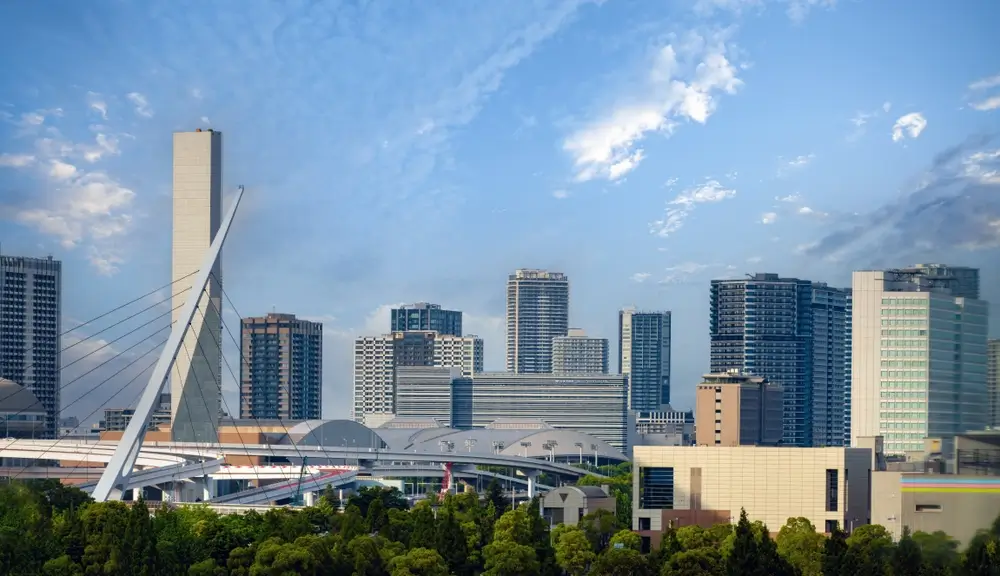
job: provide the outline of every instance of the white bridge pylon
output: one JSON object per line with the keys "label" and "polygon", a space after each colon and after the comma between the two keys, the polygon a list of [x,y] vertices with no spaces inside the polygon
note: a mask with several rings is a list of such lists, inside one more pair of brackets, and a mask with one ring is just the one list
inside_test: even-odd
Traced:
{"label": "white bridge pylon", "polygon": [[160,393],[173,366],[182,345],[184,337],[197,311],[198,305],[215,265],[220,257],[223,245],[231,226],[244,192],[244,187],[240,185],[232,204],[211,244],[202,264],[192,281],[191,288],[178,320],[173,326],[148,382],[138,402],[133,415],[113,455],[92,494],[94,499],[99,502],[120,498],[128,485],[138,454],[144,440],[147,427],[158,401]]}

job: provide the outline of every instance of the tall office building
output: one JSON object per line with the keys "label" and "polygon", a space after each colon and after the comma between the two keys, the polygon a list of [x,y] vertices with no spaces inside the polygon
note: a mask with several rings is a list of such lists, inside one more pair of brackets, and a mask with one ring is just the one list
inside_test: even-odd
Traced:
{"label": "tall office building", "polygon": [[418,366],[403,366],[396,368],[395,415],[402,418],[432,419],[443,425],[459,429],[472,428],[472,379],[464,376],[459,368],[449,368]]}
{"label": "tall office building", "polygon": [[587,336],[583,330],[577,329],[570,329],[567,335],[554,338],[552,353],[552,374],[606,374],[608,370],[608,353],[609,343],[607,339]]}
{"label": "tall office building", "polygon": [[10,256],[0,256],[0,378],[7,379],[26,389],[39,401],[46,415],[39,438],[55,438],[59,419],[61,380],[60,376],[61,326],[61,262],[50,258],[34,258]]}
{"label": "tall office building", "polygon": [[355,342],[353,419],[370,427],[376,427],[392,419],[395,413],[395,399],[396,369],[402,367],[430,367],[457,368],[465,378],[483,370],[483,340],[476,336],[461,336],[445,335],[430,331],[407,331],[372,337],[359,337]]}
{"label": "tall office building", "polygon": [[629,408],[634,411],[643,412],[656,412],[670,409],[671,339],[671,312],[644,312],[633,309],[626,309],[619,312],[619,355],[618,372],[629,379]]}
{"label": "tall office building", "polygon": [[[712,281],[710,330],[711,338],[711,372],[720,373],[736,370],[740,373],[764,377],[784,390],[783,444],[787,446],[809,446],[842,445],[843,439],[835,430],[843,430],[843,414],[837,403],[842,402],[845,364],[846,296],[841,290],[797,278],[784,278],[772,273],[757,273],[744,279]],[[821,324],[818,334],[813,330],[816,322]],[[820,424],[815,422],[816,415],[822,417]]]}
{"label": "tall office building", "polygon": [[291,314],[270,313],[263,317],[250,317],[241,320],[242,343],[240,418],[300,420],[321,419],[322,399],[323,340],[322,323],[299,319]]}
{"label": "tall office building", "polygon": [[987,391],[989,398],[988,425],[992,427],[1000,427],[1000,339],[993,339],[988,341],[987,385]]}
{"label": "tall office building", "polygon": [[851,408],[852,352],[853,326],[853,295],[851,287],[844,289],[845,295],[845,343],[844,347],[845,363],[844,404],[844,446],[851,447]]}
{"label": "tall office building", "polygon": [[915,273],[924,279],[919,282],[926,286],[931,285],[948,288],[953,296],[971,299],[979,299],[980,290],[979,269],[961,266],[952,266],[940,264],[916,264],[912,268],[903,270]]}
{"label": "tall office building", "polygon": [[[190,294],[182,289],[189,287],[194,274],[200,267],[221,224],[222,196],[222,133],[210,129],[200,130],[192,132],[178,132],[173,135],[173,229],[172,236],[173,322],[179,322],[183,304]],[[217,442],[219,416],[221,411],[221,312],[222,268],[221,257],[215,266],[175,361],[175,369],[171,371],[172,437],[175,441],[202,442]]]}
{"label": "tall office building", "polygon": [[443,310],[440,305],[420,302],[391,309],[391,321],[390,332],[415,331],[434,331],[446,335],[462,336],[462,311]]}
{"label": "tall office building", "polygon": [[847,293],[842,289],[830,287],[823,283],[814,283],[812,293],[812,380],[811,403],[812,447],[843,446],[845,425],[845,384],[847,376],[847,358],[845,346],[847,342]]}
{"label": "tall office building", "polygon": [[540,270],[519,269],[509,276],[507,285],[506,332],[506,368],[508,372],[528,374],[546,374],[552,372],[552,343],[554,338],[567,335],[569,325],[569,280],[563,273]]}
{"label": "tall office building", "polygon": [[944,453],[951,453],[954,435],[973,430],[981,430],[988,424],[987,361],[987,331],[988,303],[954,293],[976,294],[971,288],[975,272],[965,268],[960,281],[955,275],[939,273],[945,266],[935,266],[902,269],[854,272],[852,284],[853,301],[852,378],[852,445],[860,436],[884,436],[886,454],[894,454],[923,449],[925,438],[941,438]]}

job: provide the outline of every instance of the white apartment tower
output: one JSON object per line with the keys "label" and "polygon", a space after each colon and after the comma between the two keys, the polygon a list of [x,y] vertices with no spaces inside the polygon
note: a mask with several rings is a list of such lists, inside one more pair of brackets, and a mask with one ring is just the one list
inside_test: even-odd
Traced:
{"label": "white apartment tower", "polygon": [[[182,304],[190,294],[183,289],[190,286],[191,278],[201,265],[221,223],[222,197],[222,134],[216,130],[200,130],[174,133],[173,148],[173,223],[172,237],[173,321],[178,321]],[[220,411],[221,361],[221,257],[203,293],[194,317],[186,333],[171,375],[172,437],[174,441],[216,442]]]}
{"label": "white apartment tower", "polygon": [[547,374],[552,372],[552,339],[567,335],[569,327],[569,281],[565,274],[541,270],[519,269],[509,276],[507,284],[506,319],[506,371],[523,374]]}
{"label": "white apartment tower", "polygon": [[949,275],[943,266],[923,266],[905,269],[854,272],[852,286],[852,341],[851,426],[852,446],[861,436],[884,436],[886,454],[923,450],[923,438],[942,438],[944,453],[950,453],[955,434],[982,429],[988,424],[987,365],[987,330],[988,304],[975,298],[979,290],[972,290],[971,268],[958,269],[962,274]]}
{"label": "white apartment tower", "polygon": [[417,366],[447,368],[456,368],[462,376],[469,377],[483,370],[483,340],[476,336],[458,336],[442,334],[432,331],[406,331],[371,337],[358,337],[355,342],[354,379],[354,391],[352,419],[369,427],[376,427],[392,419],[395,413],[395,398],[396,368]]}

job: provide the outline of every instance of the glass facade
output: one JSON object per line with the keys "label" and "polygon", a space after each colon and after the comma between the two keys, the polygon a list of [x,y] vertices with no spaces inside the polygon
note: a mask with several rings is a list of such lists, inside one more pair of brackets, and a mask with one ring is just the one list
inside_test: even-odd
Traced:
{"label": "glass facade", "polygon": [[638,312],[634,310],[622,310],[619,314],[619,373],[629,378],[629,406],[631,410],[642,412],[655,412],[668,409],[670,401],[671,345],[671,312]]}
{"label": "glass facade", "polygon": [[462,336],[462,312],[442,309],[440,305],[425,303],[415,303],[417,304],[406,305],[391,310],[391,332],[416,331],[433,331],[446,335]]}

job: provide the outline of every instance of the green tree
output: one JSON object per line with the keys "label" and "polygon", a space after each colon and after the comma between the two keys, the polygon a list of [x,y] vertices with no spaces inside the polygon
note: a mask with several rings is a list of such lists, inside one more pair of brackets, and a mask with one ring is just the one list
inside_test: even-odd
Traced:
{"label": "green tree", "polygon": [[84,576],[83,568],[68,555],[63,555],[57,558],[49,560],[43,565],[42,574],[45,576]]}
{"label": "green tree", "polygon": [[611,538],[618,529],[618,522],[614,514],[603,509],[599,509],[583,517],[578,524],[584,531],[591,541],[593,549],[598,553],[604,550],[607,546]]}
{"label": "green tree", "polygon": [[520,544],[513,540],[502,538],[495,540],[484,548],[485,567],[484,576],[537,576],[540,570],[540,566],[536,557],[534,548],[527,545]]}
{"label": "green tree", "polygon": [[726,566],[726,573],[730,576],[765,576],[764,568],[757,539],[753,531],[745,510],[741,510],[740,518],[734,532],[733,546],[727,557]]}
{"label": "green tree", "polygon": [[639,535],[628,529],[622,529],[615,533],[609,541],[609,546],[612,548],[625,548],[633,550],[637,552],[641,552],[641,539]]}
{"label": "green tree", "polygon": [[389,576],[450,576],[446,562],[437,551],[424,548],[415,548],[410,550],[404,555],[393,558],[389,566]]}
{"label": "green tree", "polygon": [[995,576],[1000,574],[1000,542],[994,534],[984,531],[974,537],[966,550],[962,563],[962,572],[969,576]]}
{"label": "green tree", "polygon": [[961,557],[958,550],[958,542],[942,531],[937,531],[930,533],[918,531],[911,536],[920,548],[924,564],[924,570],[925,576],[947,576],[958,572],[960,565]]}
{"label": "green tree", "polygon": [[893,576],[901,576],[920,575],[923,564],[923,561],[919,545],[912,539],[909,528],[904,526],[902,536],[892,551],[889,563],[890,571]]}
{"label": "green tree", "polygon": [[576,527],[571,527],[564,525],[560,525],[558,530],[553,530],[554,537],[553,541],[558,565],[568,576],[581,576],[586,574],[587,570],[596,558],[590,542],[583,530]]}
{"label": "green tree", "polygon": [[506,510],[509,503],[498,480],[494,476],[487,487],[484,497],[489,504],[492,504],[493,516],[494,521],[500,517]]}
{"label": "green tree", "polygon": [[795,518],[789,518],[785,525],[781,527],[776,538],[777,550],[782,556],[804,576],[819,576],[823,574],[822,566],[824,545],[826,538],[817,532],[815,527],[807,518],[799,517]]}
{"label": "green tree", "polygon": [[409,544],[410,548],[422,548],[435,549],[437,534],[436,522],[434,514],[429,505],[425,503],[420,503],[409,513],[411,521],[411,528]]}
{"label": "green tree", "polygon": [[847,535],[837,526],[824,543],[822,562],[822,572],[823,576],[852,576],[848,570],[848,558],[849,548],[847,542]]}
{"label": "green tree", "polygon": [[435,536],[435,549],[445,561],[450,572],[458,576],[464,576],[470,572],[468,564],[468,546],[465,533],[456,516],[456,510],[446,508],[440,515]]}
{"label": "green tree", "polygon": [[129,511],[125,535],[124,549],[128,557],[126,564],[126,573],[132,576],[154,576],[156,560],[156,539],[149,511],[141,496],[132,506]]}
{"label": "green tree", "polygon": [[847,539],[849,549],[846,559],[847,568],[852,571],[852,576],[883,576],[888,568],[888,561],[893,548],[892,538],[886,528],[880,525],[864,525],[855,529]]}
{"label": "green tree", "polygon": [[664,564],[660,572],[661,576],[723,576],[725,572],[725,563],[721,555],[715,548],[700,548],[692,550],[679,552],[671,556]]}
{"label": "green tree", "polygon": [[669,527],[662,533],[659,545],[652,552],[650,556],[650,564],[652,569],[656,572],[661,571],[671,558],[683,551],[683,549],[677,537],[676,530]]}
{"label": "green tree", "polygon": [[409,507],[405,496],[396,488],[390,488],[379,486],[371,486],[362,488],[348,498],[347,502],[347,506],[353,505],[358,507],[360,514],[363,518],[367,518],[368,514],[368,509],[373,501],[379,500],[384,510],[395,509],[405,510]]}
{"label": "green tree", "polygon": [[374,499],[368,506],[366,517],[366,527],[368,532],[372,534],[380,533],[384,527],[388,524],[388,516],[381,499]]}
{"label": "green tree", "polygon": [[627,548],[609,548],[597,558],[590,573],[594,576],[651,576],[650,566],[647,557],[634,550]]}

